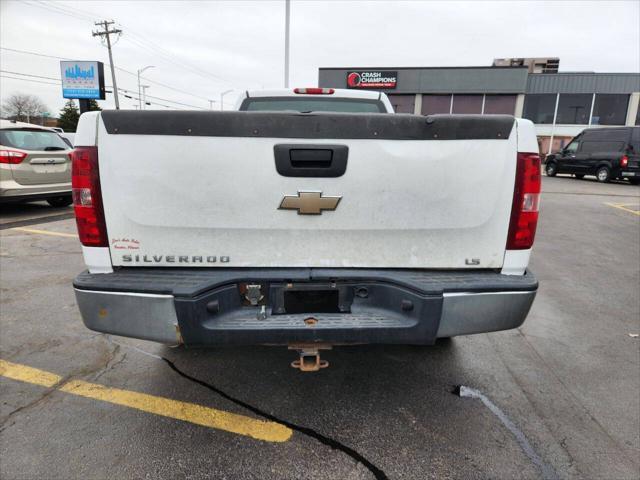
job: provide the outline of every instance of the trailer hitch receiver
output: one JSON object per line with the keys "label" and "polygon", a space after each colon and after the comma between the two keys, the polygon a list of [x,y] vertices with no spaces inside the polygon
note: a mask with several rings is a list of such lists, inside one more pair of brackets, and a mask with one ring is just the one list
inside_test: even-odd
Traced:
{"label": "trailer hitch receiver", "polygon": [[289,350],[297,350],[299,353],[299,359],[291,362],[291,366],[303,372],[315,372],[320,370],[329,366],[329,362],[320,358],[320,350],[330,350],[332,345],[320,344],[301,344],[293,345],[289,345]]}

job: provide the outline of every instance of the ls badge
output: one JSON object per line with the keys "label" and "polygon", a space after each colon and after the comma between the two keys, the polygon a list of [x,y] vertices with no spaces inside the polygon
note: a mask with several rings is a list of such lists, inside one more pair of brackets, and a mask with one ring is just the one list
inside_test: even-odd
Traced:
{"label": "ls badge", "polygon": [[298,191],[297,195],[285,195],[278,209],[293,210],[297,210],[297,214],[308,215],[318,215],[322,214],[323,210],[335,210],[337,207],[342,197],[340,196],[323,196],[321,191]]}

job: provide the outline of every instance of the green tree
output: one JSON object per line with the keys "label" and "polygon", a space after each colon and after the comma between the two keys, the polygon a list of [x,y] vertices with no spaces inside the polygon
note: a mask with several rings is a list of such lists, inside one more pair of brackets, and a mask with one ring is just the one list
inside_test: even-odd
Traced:
{"label": "green tree", "polygon": [[100,111],[102,110],[98,103],[95,99],[91,99],[89,100],[88,101],[89,111]]}
{"label": "green tree", "polygon": [[61,111],[57,122],[57,126],[61,128],[66,132],[75,132],[77,127],[78,122],[80,115],[79,111],[75,103],[71,98],[65,104]]}

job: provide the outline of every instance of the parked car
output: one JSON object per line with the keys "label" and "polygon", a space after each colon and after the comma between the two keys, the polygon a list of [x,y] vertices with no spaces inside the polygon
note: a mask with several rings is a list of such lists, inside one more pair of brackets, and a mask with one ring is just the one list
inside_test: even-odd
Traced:
{"label": "parked car", "polygon": [[505,115],[395,115],[385,94],[316,88],[246,93],[237,112],[141,111],[109,110],[85,113],[80,118],[73,155],[74,207],[87,270],[74,280],[77,301],[85,326],[96,331],[187,346],[274,344],[301,351],[295,367],[313,371],[321,367],[318,350],[337,344],[433,344],[437,338],[516,328],[522,324],[536,295],[538,281],[527,268],[538,219],[541,172],[534,126],[530,121]]}
{"label": "parked car", "polygon": [[587,175],[594,175],[599,182],[607,182],[612,179],[626,179],[635,185],[640,184],[640,127],[630,127],[594,128],[586,129],[577,136],[559,152],[548,155],[545,161],[545,169],[547,176],[554,176],[559,173],[573,174],[576,178],[580,179]]}
{"label": "parked car", "polygon": [[56,132],[49,128],[26,123],[4,120],[0,120],[0,203],[39,200],[46,200],[51,206],[58,207],[71,205],[71,167],[70,154],[72,147]]}

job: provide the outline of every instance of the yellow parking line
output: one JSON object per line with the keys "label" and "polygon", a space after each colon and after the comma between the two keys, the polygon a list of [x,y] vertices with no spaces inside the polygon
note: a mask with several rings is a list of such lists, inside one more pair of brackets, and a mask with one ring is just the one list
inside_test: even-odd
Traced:
{"label": "yellow parking line", "polygon": [[22,227],[15,227],[10,230],[14,230],[28,233],[45,235],[56,236],[71,238],[78,238],[77,234],[71,234],[59,232],[54,232],[45,230],[33,229]]}
{"label": "yellow parking line", "polygon": [[26,366],[5,361],[0,358],[0,376],[24,382],[38,385],[46,387],[53,387],[62,381],[62,377],[52,373]]}
{"label": "yellow parking line", "polygon": [[285,426],[275,422],[260,420],[249,417],[191,403],[179,401],[147,394],[108,387],[79,380],[70,380],[64,383],[61,377],[55,374],[23,365],[9,362],[0,359],[0,376],[32,384],[49,387],[54,387],[58,390],[66,393],[127,407],[138,410],[203,426],[230,432],[260,440],[271,442],[285,442],[292,436],[292,430]]}
{"label": "yellow parking line", "polygon": [[634,210],[626,207],[634,204],[624,204],[604,203],[608,206],[615,208],[640,216],[640,210]]}

